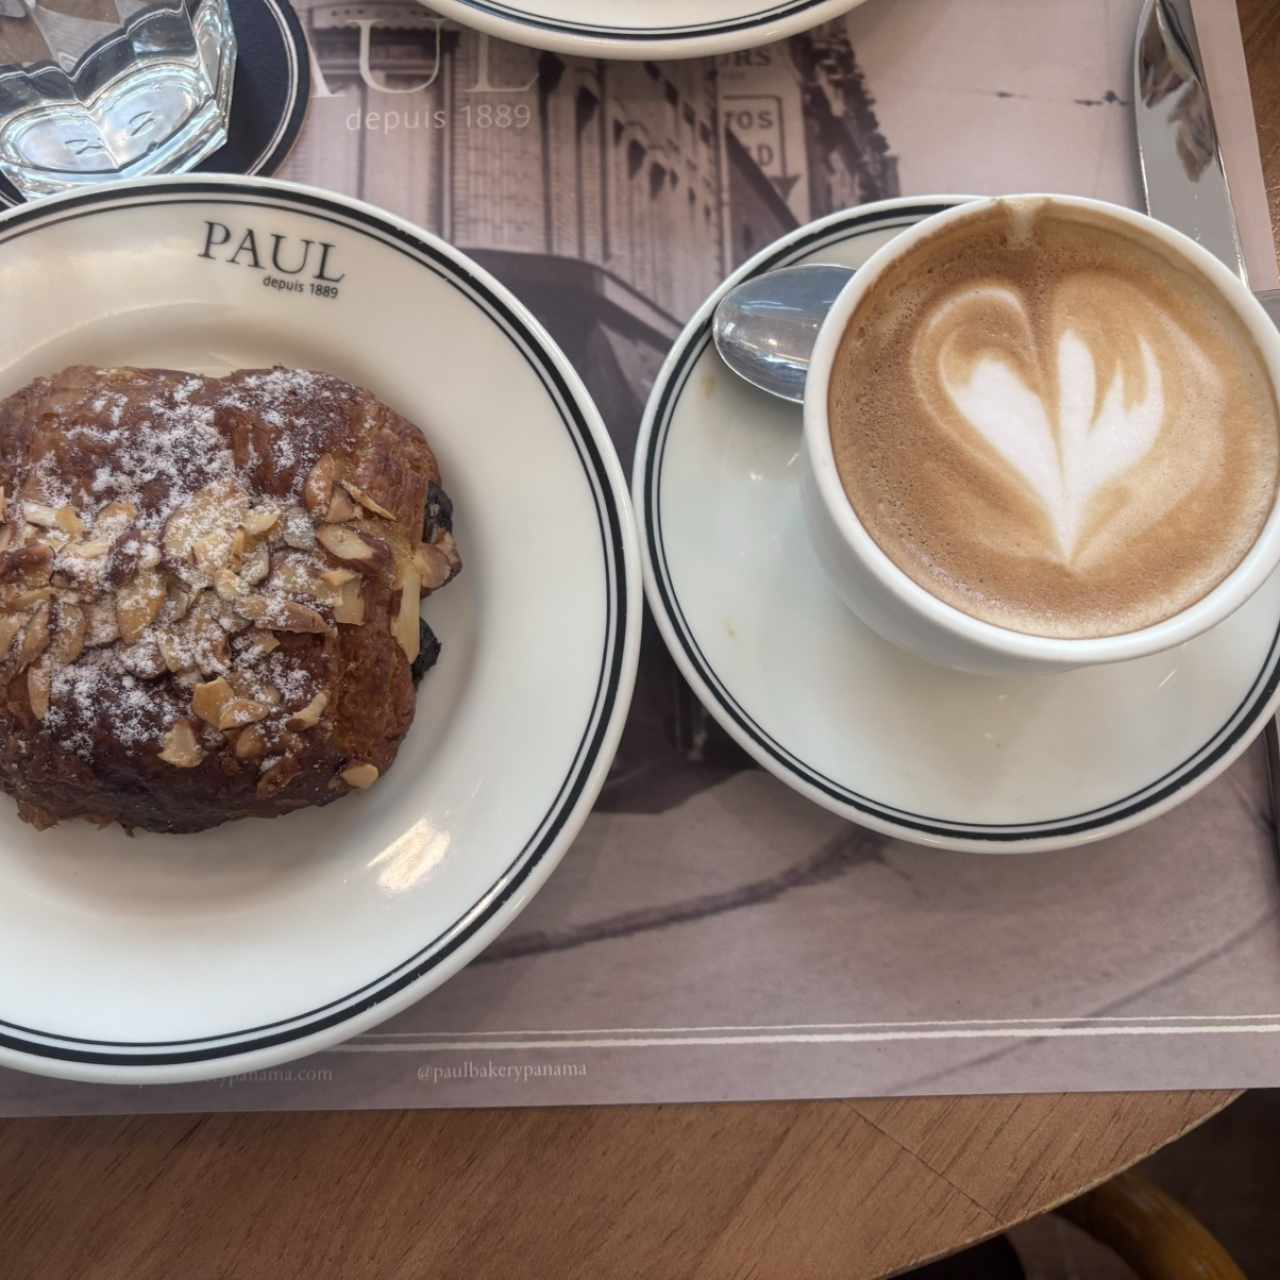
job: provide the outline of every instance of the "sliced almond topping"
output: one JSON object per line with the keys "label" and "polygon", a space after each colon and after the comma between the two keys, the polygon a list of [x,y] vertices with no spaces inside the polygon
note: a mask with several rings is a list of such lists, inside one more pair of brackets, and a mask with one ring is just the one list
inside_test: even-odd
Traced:
{"label": "sliced almond topping", "polygon": [[12,542],[14,534],[14,526],[10,523],[0,524],[0,552],[7,551]]}
{"label": "sliced almond topping", "polygon": [[73,664],[84,651],[87,628],[87,619],[85,611],[81,606],[63,599],[58,602],[56,631],[51,651],[53,658],[62,666]]}
{"label": "sliced almond topping", "polygon": [[0,562],[0,582],[21,580],[30,585],[41,585],[49,580],[52,573],[53,549],[45,543],[37,542],[16,547],[6,552]]}
{"label": "sliced almond topping", "polygon": [[84,532],[84,525],[75,509],[69,505],[64,505],[55,512],[55,521],[58,528],[71,537],[78,537]]}
{"label": "sliced almond topping", "polygon": [[270,713],[270,707],[262,702],[246,698],[231,698],[222,705],[218,716],[217,727],[223,730],[239,728],[265,719]]}
{"label": "sliced almond topping", "polygon": [[95,535],[108,540],[113,540],[121,535],[137,517],[137,508],[133,502],[125,499],[112,501],[99,512],[94,523]]}
{"label": "sliced almond topping", "polygon": [[6,490],[4,486],[0,484],[0,523],[4,523],[7,519],[8,510],[7,501]]}
{"label": "sliced almond topping", "polygon": [[334,608],[334,618],[337,623],[349,625],[363,625],[365,618],[365,603],[360,579],[353,574],[351,580],[344,582],[339,589],[340,597]]}
{"label": "sliced almond topping", "polygon": [[261,775],[257,787],[257,794],[263,798],[280,793],[301,771],[301,766],[295,757],[286,755],[278,760]]}
{"label": "sliced almond topping", "polygon": [[329,634],[334,629],[323,616],[315,610],[292,601],[284,601],[277,612],[282,616],[269,622],[271,629],[302,633]]}
{"label": "sliced almond topping", "polygon": [[51,529],[58,527],[57,518],[57,513],[54,508],[43,503],[29,501],[22,504],[22,512],[25,519],[28,523],[44,528]]}
{"label": "sliced almond topping", "polygon": [[211,574],[216,568],[225,567],[229,559],[233,536],[248,508],[247,494],[239,486],[224,482],[209,485],[199,491],[167,520],[162,539],[163,551],[173,564],[194,560],[207,573]]}
{"label": "sliced almond topping", "polygon": [[225,568],[217,571],[214,576],[214,586],[219,597],[225,601],[233,603],[247,594],[247,589],[236,574]]}
{"label": "sliced almond topping", "polygon": [[[53,559],[49,558],[42,559],[37,556],[31,563],[23,575],[23,581],[28,585],[34,587],[49,583],[52,577]],[[36,546],[21,549],[25,551],[37,552],[44,549]]]}
{"label": "sliced almond topping", "polygon": [[160,550],[154,543],[145,543],[138,555],[138,566],[145,569],[157,567],[161,558]]}
{"label": "sliced almond topping", "polygon": [[131,581],[116,591],[116,616],[121,638],[127,646],[134,644],[158,616],[166,600],[166,587],[162,575],[155,569],[139,571]]}
{"label": "sliced almond topping", "polygon": [[376,501],[366,492],[350,482],[343,480],[341,485],[359,505],[372,513],[388,520],[395,520],[393,513]]}
{"label": "sliced almond topping", "polygon": [[178,768],[192,768],[197,766],[203,758],[203,752],[196,738],[194,726],[190,720],[180,719],[175,722],[166,735],[164,742],[164,748],[159,754],[160,759]]}
{"label": "sliced almond topping", "polygon": [[314,696],[308,704],[286,721],[286,728],[295,731],[302,731],[314,727],[319,721],[325,708],[328,704],[329,698],[327,691],[322,690]]}
{"label": "sliced almond topping", "polygon": [[237,697],[261,703],[272,709],[280,707],[283,702],[283,696],[276,687],[258,677],[255,673],[236,671],[230,676],[229,681]]}
{"label": "sliced almond topping", "polygon": [[206,591],[196,597],[185,623],[190,642],[196,657],[196,664],[202,672],[220,672],[226,667],[228,652],[227,634],[220,624],[219,617],[224,606],[214,592]]}
{"label": "sliced almond topping", "polygon": [[243,760],[260,758],[265,754],[266,742],[262,730],[254,723],[243,729],[238,735],[235,742],[234,753],[237,758]]}
{"label": "sliced almond topping", "polygon": [[331,632],[332,628],[322,615],[313,609],[290,600],[273,600],[261,595],[251,594],[235,601],[234,608],[243,616],[267,629],[290,632],[325,634]]}
{"label": "sliced almond topping", "polygon": [[191,605],[193,598],[193,593],[176,581],[172,580],[168,583],[166,601],[161,614],[162,620],[168,623],[180,621],[185,617]]}
{"label": "sliced almond topping", "polygon": [[325,549],[339,559],[351,561],[369,561],[375,557],[375,548],[354,530],[340,526],[332,525],[319,528],[316,534],[318,540]]}
{"label": "sliced almond topping", "polygon": [[111,542],[94,538],[69,544],[63,550],[62,555],[69,559],[89,560],[103,558],[111,549]]}
{"label": "sliced almond topping", "polygon": [[16,590],[11,598],[6,599],[6,603],[15,609],[24,610],[31,608],[43,600],[48,600],[58,594],[52,586],[39,587]]}
{"label": "sliced almond topping", "polygon": [[97,647],[114,642],[120,635],[114,599],[107,597],[90,603],[86,608],[87,627],[85,641],[86,647]]}
{"label": "sliced almond topping", "polygon": [[213,578],[221,570],[228,567],[232,559],[234,535],[214,534],[196,540],[192,545],[191,552],[196,566],[203,572]]}
{"label": "sliced almond topping", "polygon": [[15,639],[22,630],[26,620],[24,616],[19,614],[5,614],[0,616],[0,661],[4,660],[8,655]]}
{"label": "sliced almond topping", "polygon": [[311,550],[315,544],[315,528],[305,512],[295,508],[285,515],[283,522],[283,541],[292,548],[302,550]]}
{"label": "sliced almond topping", "polygon": [[49,711],[52,671],[50,657],[46,655],[28,669],[26,678],[28,698],[33,714],[38,721],[44,721]]}
{"label": "sliced almond topping", "polygon": [[269,532],[276,524],[280,516],[279,509],[271,507],[259,507],[248,512],[244,519],[243,527],[250,536],[257,537]]}
{"label": "sliced almond topping", "polygon": [[255,630],[246,646],[239,650],[239,656],[241,663],[252,664],[280,647],[280,641],[274,633],[266,630]]}
{"label": "sliced almond topping", "polygon": [[326,511],[330,504],[337,476],[337,463],[332,455],[325,453],[318,458],[304,483],[303,498],[308,511],[314,513]]}
{"label": "sliced almond topping", "polygon": [[265,625],[268,615],[273,612],[273,601],[260,594],[250,594],[234,601],[234,606],[241,615],[255,622],[259,622]]}
{"label": "sliced almond topping", "polygon": [[271,564],[269,546],[265,543],[257,543],[241,563],[238,575],[242,583],[248,586],[254,586],[265,580],[270,572]]}
{"label": "sliced almond topping", "polygon": [[433,545],[445,555],[453,573],[457,573],[461,567],[461,561],[452,532],[446,531],[434,540]]}
{"label": "sliced almond topping", "polygon": [[234,695],[232,688],[225,679],[220,676],[213,680],[195,685],[192,694],[192,712],[203,721],[215,727],[221,727],[219,723],[224,706],[233,699]]}
{"label": "sliced almond topping", "polygon": [[314,557],[286,553],[277,557],[268,583],[272,595],[313,597],[328,600],[333,594],[332,589],[320,579],[317,572],[320,562]]}
{"label": "sliced almond topping", "polygon": [[416,660],[419,650],[420,630],[419,626],[420,584],[416,567],[411,564],[405,567],[402,577],[401,598],[397,615],[391,625],[392,633],[411,663]]}
{"label": "sliced almond topping", "polygon": [[159,648],[169,672],[176,673],[192,669],[195,665],[196,660],[193,646],[181,643],[175,636],[167,632],[162,632],[158,638]]}
{"label": "sliced almond topping", "polygon": [[196,539],[198,526],[191,512],[186,508],[179,508],[171,514],[165,525],[161,538],[163,553],[173,561],[185,560],[190,556],[193,544]]}
{"label": "sliced almond topping", "polygon": [[445,554],[437,547],[431,544],[420,544],[415,550],[413,558],[414,565],[419,575],[422,588],[428,591],[436,590],[447,582],[451,574],[451,567]]}
{"label": "sliced almond topping", "polygon": [[380,775],[378,768],[370,763],[360,763],[349,767],[342,772],[341,776],[348,785],[358,789],[365,789],[373,785],[378,779]]}
{"label": "sliced almond topping", "polygon": [[237,562],[245,553],[249,546],[249,537],[242,525],[233,532],[230,547],[230,551],[233,562]]}
{"label": "sliced almond topping", "polygon": [[234,605],[225,601],[220,601],[220,608],[217,615],[218,624],[227,635],[237,635],[253,625],[251,620],[245,618],[236,610]]}
{"label": "sliced almond topping", "polygon": [[342,490],[335,490],[324,517],[325,521],[329,523],[341,523],[353,519],[357,513],[357,508],[348,494]]}
{"label": "sliced almond topping", "polygon": [[110,586],[117,588],[129,582],[140,569],[142,544],[136,536],[126,536],[108,548],[108,562],[104,570],[94,558],[88,562],[63,560],[59,562],[58,568],[72,570],[69,576],[79,579],[87,587],[96,589],[101,586],[103,575]]}
{"label": "sliced almond topping", "polygon": [[94,529],[101,529],[102,525],[109,525],[111,530],[121,535],[138,517],[138,508],[127,498],[115,498],[97,513],[97,517],[93,524]]}
{"label": "sliced almond topping", "polygon": [[17,654],[17,667],[20,672],[42,654],[48,646],[50,637],[50,605],[47,600],[40,603],[29,621]]}
{"label": "sliced almond topping", "polygon": [[331,568],[322,572],[320,576],[323,581],[332,586],[339,587],[357,578],[358,574],[351,570],[340,568]]}
{"label": "sliced almond topping", "polygon": [[121,664],[128,673],[143,679],[153,679],[166,673],[167,665],[157,640],[151,635],[147,635],[134,645],[121,647],[119,653]]}

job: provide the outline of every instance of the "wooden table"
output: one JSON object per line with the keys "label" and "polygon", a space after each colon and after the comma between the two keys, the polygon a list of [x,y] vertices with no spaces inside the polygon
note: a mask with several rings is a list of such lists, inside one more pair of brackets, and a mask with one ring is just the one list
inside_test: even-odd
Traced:
{"label": "wooden table", "polygon": [[[0,1276],[116,1280],[310,1279],[401,1280],[462,1276],[683,1280],[884,1276],[1026,1220],[1125,1168],[1220,1110],[1236,1096],[1229,1091],[491,1112],[411,1112],[39,1120],[0,1122]],[[1280,225],[1280,7],[1272,0],[1239,0],[1274,224]]]}

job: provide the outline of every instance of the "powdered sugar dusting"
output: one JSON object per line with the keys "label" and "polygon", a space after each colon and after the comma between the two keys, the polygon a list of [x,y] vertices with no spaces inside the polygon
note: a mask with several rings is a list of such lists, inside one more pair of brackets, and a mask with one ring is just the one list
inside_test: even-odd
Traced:
{"label": "powdered sugar dusting", "polygon": [[315,391],[324,380],[322,376],[310,370],[277,367],[267,370],[248,374],[239,379],[242,385],[274,396],[289,395],[306,395]]}
{"label": "powdered sugar dusting", "polygon": [[218,481],[230,481],[235,473],[235,458],[215,424],[215,409],[206,405],[192,405],[176,398],[171,405],[158,399],[149,405],[150,417],[135,433],[118,433],[120,438],[112,442],[113,460],[95,472],[91,490],[106,501],[130,499],[138,503],[143,527],[151,531],[159,530],[173,511],[189,502],[198,490]]}
{"label": "powdered sugar dusting", "polygon": [[31,469],[24,487],[24,492],[39,501],[56,508],[64,505],[69,501],[70,491],[59,473],[57,459],[52,455],[46,454]]}
{"label": "powdered sugar dusting", "polygon": [[[119,564],[156,565],[163,545],[167,573],[176,573],[194,596],[210,589],[211,576],[200,559],[224,557],[255,495],[255,476],[261,475],[272,503],[293,499],[281,527],[293,543],[314,547],[313,522],[297,504],[307,473],[343,421],[346,384],[308,370],[277,369],[233,375],[226,382],[189,375],[157,378],[153,387],[126,379],[113,386],[92,385],[80,399],[76,377],[58,385],[44,408],[62,420],[61,437],[25,471],[24,495],[56,509],[70,505],[87,527],[83,537],[65,539],[53,569],[89,599],[110,596]],[[116,748],[158,750],[172,721],[189,705],[192,684],[217,674],[233,675],[237,665],[215,637],[247,625],[225,606],[214,631],[173,621],[167,608],[133,645],[99,643],[53,675],[46,728],[80,756],[91,760],[95,741],[108,737]],[[320,687],[297,659],[277,650],[240,677],[288,713],[306,704]],[[299,591],[270,591],[265,584],[257,590],[268,608],[258,621],[263,628],[288,624],[287,604]],[[77,491],[68,486],[66,476],[84,477]],[[300,591],[312,608],[320,603],[308,590]],[[97,543],[108,540],[110,553],[102,554]],[[111,503],[113,515],[96,523]],[[322,405],[330,416],[317,422]]]}
{"label": "powdered sugar dusting", "polygon": [[[270,450],[269,471],[275,477],[289,476],[289,497],[299,496],[307,472],[323,448],[323,431],[310,424],[318,408],[338,406],[346,384],[307,370],[275,369],[234,376],[224,384],[192,375],[162,382],[138,415],[138,398],[113,389],[97,391],[86,401],[54,404],[52,412],[67,422],[63,438],[77,458],[73,470],[90,475],[87,494],[75,495],[81,515],[90,518],[109,501],[132,500],[138,505],[143,528],[154,532],[200,489],[254,469],[260,463],[259,448],[265,443]],[[57,508],[72,501],[60,455],[48,454],[34,463],[27,477],[27,491],[34,498]],[[263,423],[270,431],[246,433],[240,440],[243,465],[238,469],[230,432],[218,414],[230,410]]]}
{"label": "powdered sugar dusting", "polygon": [[52,680],[50,708],[45,720],[46,728],[58,735],[70,749],[85,759],[91,759],[95,733],[106,730],[116,742],[126,747],[159,746],[163,731],[161,711],[149,687],[127,672],[115,650],[90,650],[74,665],[56,670]]}
{"label": "powdered sugar dusting", "polygon": [[260,667],[263,677],[281,693],[286,706],[292,710],[302,707],[315,695],[316,685],[309,672],[303,667],[293,664],[279,651],[268,656]]}

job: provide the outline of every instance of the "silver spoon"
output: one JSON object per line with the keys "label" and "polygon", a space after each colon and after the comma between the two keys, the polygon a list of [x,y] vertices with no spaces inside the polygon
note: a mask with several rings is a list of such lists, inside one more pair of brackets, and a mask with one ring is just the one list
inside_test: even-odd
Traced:
{"label": "silver spoon", "polygon": [[[806,264],[767,272],[737,285],[717,305],[713,320],[713,338],[720,356],[733,372],[755,387],[788,401],[802,403],[808,366],[816,336],[829,309],[854,272],[852,268],[831,264]],[[1280,328],[1280,291],[1261,291],[1255,295]]]}
{"label": "silver spoon", "polygon": [[771,271],[740,283],[719,302],[713,317],[713,338],[719,354],[730,369],[753,386],[788,401],[802,402],[810,357],[820,327],[837,296],[854,273],[852,268],[829,264],[808,264]]}

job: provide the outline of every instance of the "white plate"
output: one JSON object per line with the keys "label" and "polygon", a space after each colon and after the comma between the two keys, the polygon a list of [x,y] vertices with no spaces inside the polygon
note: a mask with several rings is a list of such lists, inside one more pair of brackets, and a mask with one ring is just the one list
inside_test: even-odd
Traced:
{"label": "white plate", "polygon": [[969,676],[929,666],[887,644],[855,620],[826,582],[809,543],[797,498],[800,411],[748,388],[721,364],[710,342],[710,317],[721,293],[750,274],[807,260],[860,264],[899,230],[956,200],[897,199],[846,211],[799,229],[758,254],[704,304],[676,343],[651,394],[637,447],[633,485],[650,606],[680,669],[719,722],[761,765],[816,802],[856,822],[918,843],[979,852],[1026,852],[1053,849],[1111,836],[1165,812],[1209,782],[1245,749],[1280,699],[1280,574],[1228,621],[1182,648],[1136,662],[1058,675],[1003,679]]}
{"label": "white plate", "polygon": [[[598,415],[565,358],[526,310],[485,272],[440,240],[357,201],[263,179],[158,179],[23,207],[0,217],[0,396],[69,362],[154,365],[212,371],[277,363],[323,369],[365,385],[427,431],[455,505],[464,574],[426,605],[444,654],[420,686],[418,715],[394,768],[370,793],[273,821],[247,820],[193,836],[124,835],[75,822],[38,834],[0,796],[0,1064],[81,1079],[135,1082],[184,1080],[251,1070],[317,1050],[376,1024],[444,981],[510,922],[546,878],[586,817],[615,750],[634,680],[641,608],[634,536],[623,475]],[[288,278],[269,262],[276,234],[281,264],[294,267],[305,239],[314,242],[307,272]],[[231,228],[227,243],[207,250],[209,222]],[[226,261],[254,230],[261,271],[247,250]],[[300,282],[302,292],[279,290],[271,281]]]}
{"label": "white plate", "polygon": [[442,15],[502,39],[579,56],[631,60],[669,59],[707,56],[768,44],[841,15],[864,0],[609,0],[604,6],[597,0],[432,0],[432,8]]}

